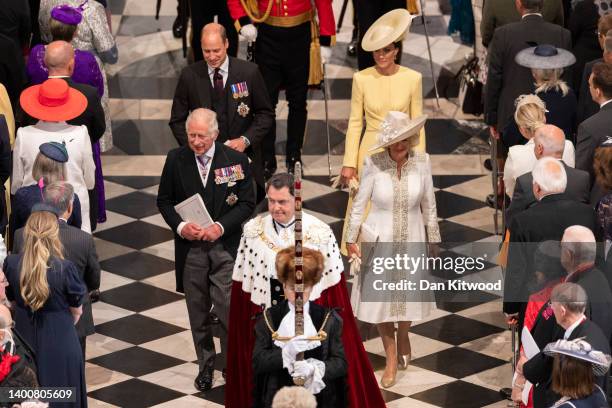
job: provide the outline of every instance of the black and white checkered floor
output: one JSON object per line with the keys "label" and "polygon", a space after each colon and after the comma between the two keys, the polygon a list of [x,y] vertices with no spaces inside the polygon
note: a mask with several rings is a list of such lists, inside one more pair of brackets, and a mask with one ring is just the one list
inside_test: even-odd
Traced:
{"label": "black and white checkered floor", "polygon": [[[119,64],[108,67],[115,147],[103,157],[106,178],[108,219],[94,234],[103,271],[101,301],[93,305],[97,333],[88,339],[86,373],[91,407],[222,407],[226,389],[220,372],[216,371],[214,388],[208,393],[197,393],[192,385],[197,369],[185,304],[181,294],[174,292],[173,236],[156,210],[155,197],[165,153],[176,145],[167,125],[177,75],[185,64],[180,51],[180,41],[174,39],[169,31],[174,18],[175,1],[163,2],[160,20],[154,20],[155,1],[151,0],[110,0],[113,24],[120,50]],[[389,407],[506,407],[497,390],[510,382],[510,336],[501,317],[501,304],[496,296],[483,294],[481,302],[459,303],[439,300],[437,311],[426,321],[415,323],[411,333],[413,360],[408,370],[399,373],[397,385],[382,392]],[[428,151],[431,155],[442,238],[446,242],[498,241],[493,234],[492,211],[482,203],[490,187],[490,176],[481,165],[489,151],[478,123],[457,115],[457,107],[444,99],[440,110],[434,111],[433,89],[422,26],[415,22],[405,45],[403,63],[423,73],[426,109],[432,118],[427,125]],[[309,119],[305,149],[305,208],[331,225],[339,238],[347,198],[346,193],[329,188],[322,93],[312,90],[309,103]],[[336,172],[339,168],[349,111],[351,78],[356,62],[345,54],[346,44],[350,39],[350,16],[346,17],[329,71],[331,93],[330,110],[333,150],[332,165]],[[470,50],[445,35],[448,16],[441,15],[436,0],[428,0],[426,9],[436,73],[442,94],[457,96],[449,80]],[[384,353],[374,327],[362,325],[362,337],[378,378],[384,368]],[[286,121],[286,105],[281,102],[277,110],[280,152]],[[497,276],[501,272],[490,264],[486,274]],[[334,7],[338,10],[342,2],[335,0]]]}

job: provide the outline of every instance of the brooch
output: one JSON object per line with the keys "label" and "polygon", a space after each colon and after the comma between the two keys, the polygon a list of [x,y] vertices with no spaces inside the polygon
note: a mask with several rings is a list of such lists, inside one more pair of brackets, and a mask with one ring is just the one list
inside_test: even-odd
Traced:
{"label": "brooch", "polygon": [[248,114],[250,110],[249,106],[247,105],[243,102],[241,102],[237,109],[238,114],[243,117],[246,117]]}
{"label": "brooch", "polygon": [[236,204],[238,200],[238,196],[236,194],[232,193],[226,198],[227,205],[232,206]]}

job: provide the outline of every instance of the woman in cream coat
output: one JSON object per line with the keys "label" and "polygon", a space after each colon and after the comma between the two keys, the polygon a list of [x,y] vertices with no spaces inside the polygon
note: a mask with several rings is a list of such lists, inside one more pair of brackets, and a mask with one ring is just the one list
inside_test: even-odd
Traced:
{"label": "woman in cream coat", "polygon": [[[365,157],[370,154],[369,149],[375,144],[377,132],[388,111],[399,111],[407,114],[413,119],[422,114],[422,75],[418,72],[396,63],[401,52],[402,39],[409,28],[412,18],[406,9],[396,9],[380,17],[370,28],[362,40],[362,48],[367,51],[372,51],[376,65],[354,74],[352,87],[351,110],[346,137],[345,150],[341,175],[341,183],[348,184],[351,179],[357,179],[361,173]],[[425,132],[421,129],[415,151],[421,152],[425,151]],[[347,211],[346,226],[352,203],[349,199]],[[366,126],[362,139],[362,134],[364,117]]]}
{"label": "woman in cream coat", "polygon": [[[440,236],[429,155],[412,149],[418,140],[418,133],[425,123],[425,115],[411,121],[406,113],[391,111],[381,126],[378,145],[372,148],[384,150],[366,157],[360,184],[351,209],[347,231],[347,248],[351,257],[361,257],[361,251],[356,243],[361,232],[361,241],[376,240],[373,257],[382,256],[394,256],[396,251],[422,254],[427,251],[426,243],[437,243],[441,240]],[[412,321],[425,319],[435,306],[430,293],[419,292],[407,297],[401,294],[396,298],[385,298],[385,301],[378,302],[367,300],[368,279],[364,261],[362,268],[353,285],[351,301],[354,312],[359,320],[376,324],[386,351],[386,367],[381,382],[383,388],[394,385],[398,366],[405,370],[410,359],[411,350],[408,332]],[[414,281],[426,271],[422,270],[405,279]],[[364,237],[364,230],[378,237]],[[394,324],[398,323],[397,340],[394,331]],[[369,205],[370,209],[364,221],[364,215]],[[393,277],[399,280],[405,277]],[[377,277],[384,279],[384,274]]]}

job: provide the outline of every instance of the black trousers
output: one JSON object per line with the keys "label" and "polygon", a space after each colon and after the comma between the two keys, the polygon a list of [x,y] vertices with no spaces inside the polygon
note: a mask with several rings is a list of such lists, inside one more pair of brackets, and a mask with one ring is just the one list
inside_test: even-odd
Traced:
{"label": "black trousers", "polygon": [[392,10],[399,8],[406,8],[407,4],[406,0],[379,0],[375,1],[369,0],[353,0],[354,10],[357,20],[359,34],[358,58],[358,66],[360,71],[375,65],[374,60],[371,52],[364,51],[361,47],[361,42],[365,34],[371,25],[380,17],[384,14]]}
{"label": "black trousers", "polygon": [[[222,25],[226,31],[229,43],[228,55],[235,57],[238,51],[238,34],[235,28],[234,23],[229,13],[226,0],[189,0],[191,8],[192,28],[193,28],[192,35],[191,45],[194,57],[194,61],[199,61],[203,59],[200,37],[202,28],[207,24],[213,22],[216,14],[218,23]],[[181,1],[189,1],[187,0],[178,0]]]}
{"label": "black trousers", "polygon": [[[303,143],[307,117],[307,101],[311,32],[309,22],[290,28],[275,27],[265,24],[258,25],[258,35],[256,43],[255,58],[268,89],[272,105],[276,107],[281,87],[285,89],[288,108],[286,158],[287,162],[301,160],[301,151]],[[276,124],[273,125],[269,134],[264,138],[263,155],[266,168],[276,168],[275,150],[276,134]]]}

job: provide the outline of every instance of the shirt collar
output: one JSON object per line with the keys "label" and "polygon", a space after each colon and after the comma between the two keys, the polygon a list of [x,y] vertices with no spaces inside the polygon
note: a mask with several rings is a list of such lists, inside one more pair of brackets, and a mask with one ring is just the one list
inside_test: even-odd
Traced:
{"label": "shirt collar", "polygon": [[523,19],[528,16],[532,16],[533,15],[541,17],[542,17],[544,16],[540,13],[527,13],[523,15],[522,18]]}
{"label": "shirt collar", "polygon": [[[229,56],[226,56],[225,60],[221,65],[219,68],[220,68],[220,72],[222,75],[228,73],[229,69]],[[208,69],[209,76],[210,75],[214,74],[215,68],[213,68],[209,65],[207,63]]]}
{"label": "shirt collar", "polygon": [[583,315],[580,318],[575,321],[571,326],[567,328],[564,335],[564,339],[569,339],[569,338],[576,327],[578,327],[586,318],[583,313]]}
{"label": "shirt collar", "polygon": [[600,108],[602,108],[606,105],[612,102],[612,99],[608,100],[604,102],[601,105],[600,103]]}
{"label": "shirt collar", "polygon": [[[212,145],[208,151],[203,154],[203,155],[207,156],[210,160],[209,159],[209,163],[211,163],[214,156],[215,150],[215,143],[214,141]],[[194,152],[194,156],[197,158],[199,155]]]}

